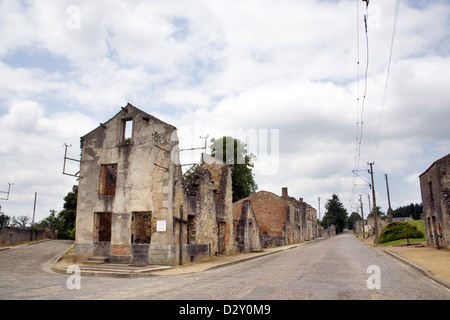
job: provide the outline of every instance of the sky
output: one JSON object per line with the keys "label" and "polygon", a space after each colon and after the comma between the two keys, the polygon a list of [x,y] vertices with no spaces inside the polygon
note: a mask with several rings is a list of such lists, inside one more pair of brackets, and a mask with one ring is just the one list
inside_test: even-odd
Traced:
{"label": "sky", "polygon": [[[450,1],[402,0],[396,12],[396,0],[371,0],[367,9],[364,1],[355,0],[284,0],[278,1],[260,0],[120,1],[38,0],[32,1],[0,0],[0,126],[2,134],[0,151],[0,198],[5,199],[8,183],[12,184],[8,200],[0,200],[1,211],[10,216],[32,215],[35,192],[37,197],[35,222],[47,217],[50,210],[62,211],[64,196],[78,183],[76,178],[62,174],[65,143],[70,157],[79,159],[81,137],[112,117],[129,103],[178,128],[180,148],[202,147],[206,141],[229,134],[248,141],[249,148],[255,155],[255,179],[259,189],[281,194],[281,187],[288,187],[290,196],[303,199],[317,209],[324,215],[326,202],[335,192],[350,213],[358,208],[361,193],[365,214],[369,211],[368,162],[373,162],[376,201],[383,211],[388,209],[385,173],[388,177],[392,209],[412,203],[421,203],[419,176],[436,160],[450,153],[450,100],[448,76],[450,72]],[[201,150],[180,152],[183,164],[199,162]],[[78,172],[77,162],[69,162],[67,172]],[[367,38],[365,32],[364,15],[367,22]]]}

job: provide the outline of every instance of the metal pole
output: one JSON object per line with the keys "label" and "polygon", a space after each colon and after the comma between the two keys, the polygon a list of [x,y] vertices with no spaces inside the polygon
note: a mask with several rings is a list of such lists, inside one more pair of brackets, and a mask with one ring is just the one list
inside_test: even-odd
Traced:
{"label": "metal pole", "polygon": [[319,222],[321,220],[320,205],[320,197],[318,197],[318,201],[319,215]]}
{"label": "metal pole", "polygon": [[372,167],[374,163],[373,162],[369,162],[371,163],[368,163],[370,167],[370,171],[372,184],[372,191],[373,205],[374,223],[375,243],[377,245],[379,245],[378,228],[378,217],[375,194],[375,190],[373,176],[373,169]]}
{"label": "metal pole", "polygon": [[65,170],[67,155],[67,147],[68,147],[66,143],[64,144],[65,148],[65,154],[64,159],[63,170],[63,174],[65,174]]}
{"label": "metal pole", "polygon": [[180,226],[179,243],[180,247],[179,256],[179,265],[182,265],[183,263],[182,256],[183,258],[183,206],[180,206]]}
{"label": "metal pole", "polygon": [[391,209],[390,195],[388,183],[388,180],[387,173],[385,173],[386,187],[387,191],[388,203],[388,218],[390,223],[392,223],[393,219],[392,208]]}
{"label": "metal pole", "polygon": [[363,208],[362,199],[362,195],[359,195],[360,199],[360,206],[362,218],[362,225],[363,235],[363,239],[365,239],[365,234],[364,219]]}
{"label": "metal pole", "polygon": [[33,215],[31,227],[31,240],[33,240],[34,236],[34,230],[35,214],[36,206],[37,196],[37,192],[35,192],[34,202]]}

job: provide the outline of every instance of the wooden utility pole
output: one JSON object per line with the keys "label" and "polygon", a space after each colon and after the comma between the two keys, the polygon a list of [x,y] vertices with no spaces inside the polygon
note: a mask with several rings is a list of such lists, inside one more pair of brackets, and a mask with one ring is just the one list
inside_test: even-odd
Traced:
{"label": "wooden utility pole", "polygon": [[37,192],[35,192],[34,203],[33,212],[33,216],[31,226],[31,241],[33,241],[34,237],[34,228],[35,216],[36,206],[37,196]]}
{"label": "wooden utility pole", "polygon": [[385,173],[386,187],[387,191],[388,203],[388,210],[387,214],[388,214],[389,223],[392,223],[393,221],[393,214],[391,206],[390,198],[390,194],[389,190],[388,181],[387,173]]}
{"label": "wooden utility pole", "polygon": [[318,203],[319,217],[319,222],[321,220],[320,211],[320,197],[318,197]]}
{"label": "wooden utility pole", "polygon": [[363,239],[365,239],[365,234],[364,219],[363,208],[362,199],[362,195],[359,195],[360,199],[360,205],[362,220],[362,227],[363,235]]}
{"label": "wooden utility pole", "polygon": [[376,202],[375,191],[373,175],[373,167],[372,167],[374,163],[372,162],[368,163],[369,167],[370,165],[370,169],[369,173],[371,174],[371,179],[372,183],[371,185],[372,191],[373,207],[374,221],[374,225],[375,243],[377,245],[379,245],[378,226],[378,216]]}

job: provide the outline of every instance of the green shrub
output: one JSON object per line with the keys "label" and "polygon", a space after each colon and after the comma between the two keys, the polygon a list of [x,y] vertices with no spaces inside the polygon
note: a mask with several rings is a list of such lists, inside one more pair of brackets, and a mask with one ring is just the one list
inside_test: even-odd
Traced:
{"label": "green shrub", "polygon": [[417,230],[417,227],[410,224],[406,222],[394,222],[387,225],[385,229],[381,232],[379,240],[380,243],[383,243],[400,239],[411,238],[421,238],[425,236],[422,231]]}

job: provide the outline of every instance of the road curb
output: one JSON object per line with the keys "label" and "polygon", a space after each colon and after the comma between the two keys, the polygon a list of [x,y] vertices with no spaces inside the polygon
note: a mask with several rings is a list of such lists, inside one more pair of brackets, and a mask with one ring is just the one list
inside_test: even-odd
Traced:
{"label": "road curb", "polygon": [[403,263],[413,268],[422,274],[427,277],[450,290],[450,283],[447,282],[434,276],[426,269],[420,266],[415,264],[408,260],[403,258],[396,254],[385,249],[380,248],[376,248],[388,254],[397,259]]}

